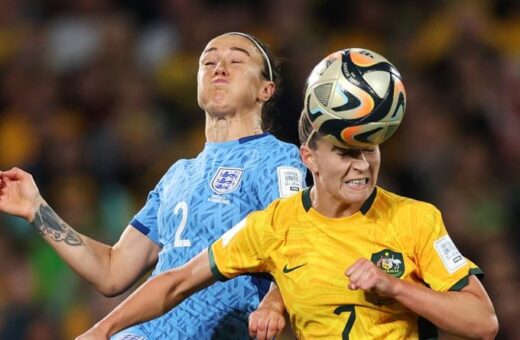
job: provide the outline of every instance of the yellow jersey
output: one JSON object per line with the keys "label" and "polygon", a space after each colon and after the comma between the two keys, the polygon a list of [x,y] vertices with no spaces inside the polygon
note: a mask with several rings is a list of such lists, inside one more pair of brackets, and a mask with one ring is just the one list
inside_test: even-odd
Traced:
{"label": "yellow jersey", "polygon": [[226,280],[241,274],[254,273],[268,273],[274,278],[280,290],[296,336],[301,339],[419,339],[419,316],[394,300],[384,298],[358,290],[349,290],[345,272],[359,257],[368,258],[387,273],[403,280],[428,286],[437,291],[459,290],[466,285],[470,274],[481,274],[480,270],[471,262],[462,256],[449,237],[439,211],[433,205],[397,195],[377,187],[358,212],[348,217],[340,218],[327,218],[312,208],[308,189],[291,197],[275,200],[266,210],[251,213],[241,222],[227,232],[209,248],[210,263],[213,274],[220,280]]}

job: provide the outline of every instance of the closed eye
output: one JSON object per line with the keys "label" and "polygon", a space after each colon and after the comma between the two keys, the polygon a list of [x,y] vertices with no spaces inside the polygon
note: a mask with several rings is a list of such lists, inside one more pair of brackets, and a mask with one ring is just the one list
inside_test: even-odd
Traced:
{"label": "closed eye", "polygon": [[359,149],[348,149],[335,147],[333,148],[336,154],[341,157],[349,157],[353,158],[358,157],[361,153],[362,151]]}

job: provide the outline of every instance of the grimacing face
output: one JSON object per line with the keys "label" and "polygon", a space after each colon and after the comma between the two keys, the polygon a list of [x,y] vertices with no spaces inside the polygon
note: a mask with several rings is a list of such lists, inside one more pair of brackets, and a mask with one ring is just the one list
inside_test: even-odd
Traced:
{"label": "grimacing face", "polygon": [[[322,202],[334,203],[359,209],[368,198],[376,186],[381,160],[380,151],[378,146],[364,149],[350,149],[337,147],[326,139],[320,138],[314,151],[307,146],[302,147],[302,158],[314,177],[314,184]],[[303,148],[307,148],[305,152]]]}
{"label": "grimacing face", "polygon": [[239,114],[243,112],[249,112],[257,106],[268,100],[272,94],[266,87],[273,83],[264,78],[261,73],[264,66],[263,59],[255,45],[247,38],[239,35],[225,34],[212,39],[207,45],[200,58],[197,80],[198,88],[197,95],[199,106],[209,114],[219,116],[229,114]]}

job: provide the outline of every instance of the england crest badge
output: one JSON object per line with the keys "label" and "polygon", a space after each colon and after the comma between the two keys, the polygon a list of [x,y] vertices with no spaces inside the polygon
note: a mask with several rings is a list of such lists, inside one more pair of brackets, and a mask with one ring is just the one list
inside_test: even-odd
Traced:
{"label": "england crest badge", "polygon": [[243,169],[235,168],[219,167],[210,184],[211,188],[215,193],[219,194],[223,194],[230,193],[236,190],[240,183],[243,173]]}

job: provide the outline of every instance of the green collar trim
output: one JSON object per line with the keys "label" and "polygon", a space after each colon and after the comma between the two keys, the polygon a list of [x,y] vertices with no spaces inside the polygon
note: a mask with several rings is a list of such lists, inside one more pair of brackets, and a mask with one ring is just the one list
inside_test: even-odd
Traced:
{"label": "green collar trim", "polygon": [[[375,200],[377,193],[377,186],[372,192],[365,202],[363,204],[360,209],[361,213],[364,215],[368,212],[372,205]],[[307,187],[309,188],[304,189],[302,193],[302,203],[304,208],[306,212],[308,212],[312,206],[312,202],[310,196],[310,191],[312,187]]]}

